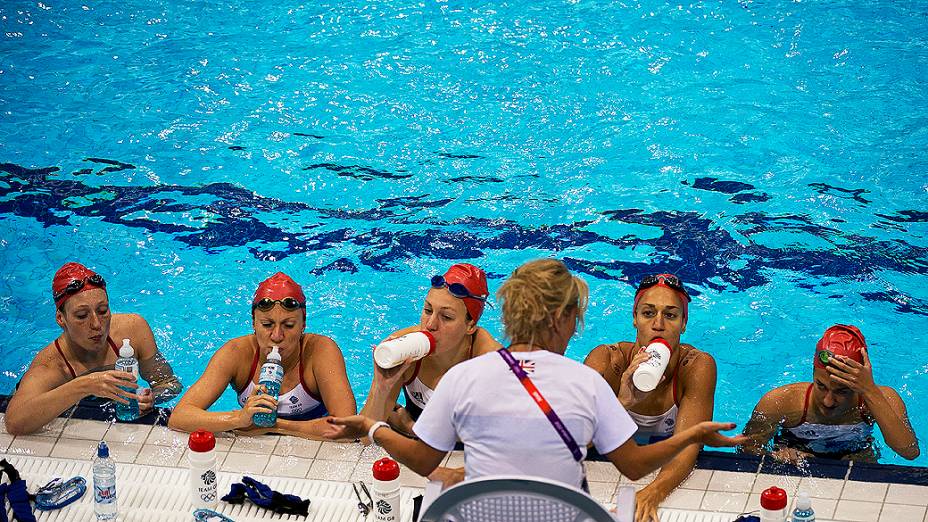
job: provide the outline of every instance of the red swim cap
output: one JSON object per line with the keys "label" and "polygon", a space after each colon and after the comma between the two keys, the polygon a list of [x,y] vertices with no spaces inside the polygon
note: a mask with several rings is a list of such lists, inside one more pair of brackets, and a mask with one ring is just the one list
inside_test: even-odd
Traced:
{"label": "red swim cap", "polygon": [[291,278],[282,272],[278,272],[273,275],[259,284],[254,297],[252,305],[256,304],[261,300],[267,298],[273,300],[280,300],[288,297],[293,298],[302,304],[306,304],[306,298],[300,286]]}
{"label": "red swim cap", "polygon": [[[465,286],[470,293],[476,296],[485,297],[489,295],[486,275],[483,270],[473,265],[465,263],[460,263],[451,266],[443,276],[447,284],[459,283]],[[485,300],[476,299],[465,296],[462,300],[470,316],[475,322],[479,321],[485,307]]]}
{"label": "red swim cap", "polygon": [[837,324],[828,328],[816,345],[814,361],[814,367],[825,369],[828,358],[832,355],[841,355],[862,363],[863,359],[861,349],[867,347],[863,334],[854,326]]}
{"label": "red swim cap", "polygon": [[[53,278],[52,285],[52,292],[56,307],[60,308],[71,297],[79,293],[95,288],[103,288],[105,291],[105,282],[98,274],[79,263],[75,262],[69,262],[60,267]],[[75,285],[79,284],[83,285],[72,292],[66,291],[70,285]],[[90,280],[93,277],[94,281]]]}

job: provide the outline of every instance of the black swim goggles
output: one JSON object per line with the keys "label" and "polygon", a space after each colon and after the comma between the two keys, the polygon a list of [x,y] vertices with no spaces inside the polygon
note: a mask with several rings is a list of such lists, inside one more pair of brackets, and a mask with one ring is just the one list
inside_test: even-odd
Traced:
{"label": "black swim goggles", "polygon": [[487,300],[487,296],[479,296],[471,293],[463,283],[448,283],[442,275],[436,275],[431,278],[431,286],[434,288],[447,288],[450,293],[455,297],[461,299],[466,298],[470,298],[485,302]]}
{"label": "black swim goggles", "polygon": [[682,293],[686,298],[688,303],[692,300],[679,278],[672,274],[657,274],[655,275],[649,275],[642,279],[636,291],[636,295],[645,290],[657,285],[662,284],[674,290]]}
{"label": "black swim goggles", "polygon": [[266,312],[272,309],[276,304],[280,304],[283,309],[288,311],[292,311],[306,307],[305,302],[301,302],[294,298],[290,297],[277,300],[273,300],[269,298],[264,298],[253,304],[252,308],[253,310],[257,309]]}
{"label": "black swim goggles", "polygon": [[69,282],[65,288],[57,292],[53,293],[53,300],[56,302],[66,295],[72,295],[80,291],[88,283],[94,286],[106,289],[105,280],[99,274],[95,274],[83,279],[75,279]]}

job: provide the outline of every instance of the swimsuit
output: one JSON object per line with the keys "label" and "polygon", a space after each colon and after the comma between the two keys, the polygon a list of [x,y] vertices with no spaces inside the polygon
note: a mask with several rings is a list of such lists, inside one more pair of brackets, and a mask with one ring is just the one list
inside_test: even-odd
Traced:
{"label": "swimsuit", "polygon": [[634,421],[638,428],[633,437],[635,441],[638,445],[646,445],[661,441],[671,437],[674,433],[678,412],[677,387],[677,373],[679,369],[679,363],[672,378],[672,390],[674,402],[668,410],[662,414],[658,415],[646,415],[633,412],[628,409],[628,413]]}
{"label": "swimsuit", "polygon": [[[292,389],[278,395],[278,417],[283,419],[300,421],[316,419],[330,415],[322,401],[313,394],[304,382],[303,373],[304,369],[303,362],[303,346],[301,341],[299,359],[299,384]],[[253,377],[258,366],[258,349],[256,345],[253,362],[249,374],[250,378],[247,386],[238,395],[238,402],[242,407],[253,392],[255,387]]]}
{"label": "swimsuit", "polygon": [[[72,377],[72,379],[77,378],[76,372],[65,356],[60,346],[58,339],[57,338],[54,342],[55,347],[66,365]],[[119,355],[119,350],[117,346],[113,340],[107,335],[107,341],[109,345],[112,348],[118,359]]]}
{"label": "swimsuit", "polygon": [[[782,426],[774,438],[774,445],[781,444],[813,455],[817,457],[839,459],[858,452],[872,448],[873,438],[872,434],[873,428],[872,419],[850,424],[823,424],[806,422],[807,413],[813,384],[810,384],[806,392],[802,418],[797,426],[789,428]],[[863,407],[862,398],[859,407]]]}
{"label": "swimsuit", "polygon": [[[422,359],[419,359],[416,363],[413,375],[408,381],[404,383],[403,390],[406,402],[405,408],[413,420],[417,420],[431,397],[433,390],[426,385],[417,377],[420,370]],[[476,334],[473,334],[467,359],[472,359]]]}

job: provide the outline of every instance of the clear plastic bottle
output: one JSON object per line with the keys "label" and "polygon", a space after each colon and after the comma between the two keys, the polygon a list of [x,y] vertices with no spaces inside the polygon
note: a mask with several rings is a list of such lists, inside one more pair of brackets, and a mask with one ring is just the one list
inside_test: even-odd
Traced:
{"label": "clear plastic bottle", "polygon": [[400,484],[399,475],[400,471],[398,463],[393,459],[386,457],[375,462],[372,469],[373,479],[371,491],[373,506],[372,513],[374,522],[395,522],[400,520]]}
{"label": "clear plastic bottle", "polygon": [[216,471],[215,438],[212,432],[200,429],[193,432],[189,435],[188,446],[189,450],[188,457],[190,468],[191,501],[194,508],[216,508],[218,504],[218,479]]}
{"label": "clear plastic bottle", "polygon": [[116,472],[115,462],[109,455],[109,449],[105,442],[101,441],[98,446],[97,455],[92,465],[94,498],[94,510],[97,521],[106,521],[117,520]]}
{"label": "clear plastic bottle", "polygon": [[411,333],[385,341],[376,346],[374,350],[374,359],[377,366],[386,370],[397,366],[408,360],[413,361],[418,360],[434,352],[435,346],[435,339],[429,332],[422,331]]}
{"label": "clear plastic bottle", "polygon": [[791,519],[792,522],[815,522],[815,514],[808,493],[804,492],[800,492],[797,497]]}
{"label": "clear plastic bottle", "polygon": [[[130,343],[130,339],[123,339],[123,343],[119,350],[119,356],[116,361],[115,366],[115,370],[128,372],[134,374],[137,381],[139,377],[138,362],[134,350]],[[126,421],[137,419],[140,415],[139,405],[137,399],[129,399],[129,404],[123,404],[117,401],[116,404],[116,415],[119,420]],[[121,388],[135,395],[138,391],[138,388],[122,387]]]}
{"label": "clear plastic bottle", "polygon": [[634,372],[632,380],[636,388],[643,392],[649,392],[655,389],[659,383],[662,376],[668,365],[672,353],[669,343],[661,338],[654,338],[644,351],[651,356],[647,361],[642,362]]}
{"label": "clear plastic bottle", "polygon": [[[274,345],[267,357],[267,361],[262,366],[259,377],[259,385],[265,386],[266,394],[272,396],[276,399],[278,397],[281,383],[283,378],[283,368],[281,364],[281,359],[278,346]],[[256,426],[263,427],[271,427],[276,424],[277,414],[277,410],[267,412],[260,412],[253,415],[253,422]]]}

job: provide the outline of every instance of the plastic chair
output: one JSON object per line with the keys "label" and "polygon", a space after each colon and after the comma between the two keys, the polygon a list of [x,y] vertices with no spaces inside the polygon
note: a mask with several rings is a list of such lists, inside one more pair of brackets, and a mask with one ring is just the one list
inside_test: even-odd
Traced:
{"label": "plastic chair", "polygon": [[491,476],[466,481],[456,485],[435,496],[442,483],[431,482],[427,485],[422,507],[423,513],[418,522],[631,522],[634,518],[634,490],[630,488],[621,488],[616,498],[618,508],[615,516],[584,491],[559,482],[539,478],[520,476]]}

